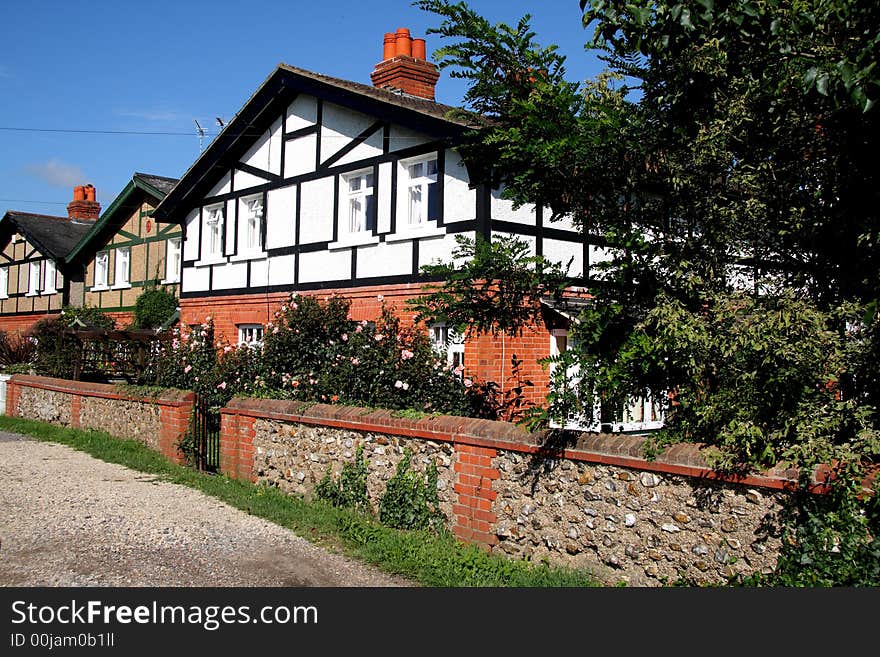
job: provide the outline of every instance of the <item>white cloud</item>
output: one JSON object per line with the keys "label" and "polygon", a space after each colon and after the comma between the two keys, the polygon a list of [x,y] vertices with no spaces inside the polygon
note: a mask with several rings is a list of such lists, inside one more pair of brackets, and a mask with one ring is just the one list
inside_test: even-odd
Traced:
{"label": "white cloud", "polygon": [[24,167],[26,173],[38,178],[49,184],[54,186],[68,188],[83,184],[86,179],[84,171],[78,166],[66,163],[56,158],[52,158],[48,162],[37,164],[29,164]]}
{"label": "white cloud", "polygon": [[141,109],[137,110],[116,111],[116,114],[120,116],[136,118],[149,121],[159,121],[166,122],[178,120],[182,115],[178,112],[167,110],[161,110]]}

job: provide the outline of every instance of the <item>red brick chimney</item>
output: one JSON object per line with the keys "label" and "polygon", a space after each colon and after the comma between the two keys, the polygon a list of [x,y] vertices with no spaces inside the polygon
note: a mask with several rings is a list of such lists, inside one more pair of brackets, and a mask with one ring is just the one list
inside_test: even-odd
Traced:
{"label": "red brick chimney", "polygon": [[93,185],[88,184],[74,187],[73,199],[67,206],[69,218],[87,221],[94,221],[98,219],[100,214],[101,206],[96,200],[96,191]]}
{"label": "red brick chimney", "polygon": [[370,77],[375,87],[403,93],[431,100],[435,100],[435,85],[439,78],[439,72],[433,63],[426,61],[426,45],[424,39],[413,39],[408,28],[400,28],[394,33],[384,34],[383,53],[383,61],[377,64]]}

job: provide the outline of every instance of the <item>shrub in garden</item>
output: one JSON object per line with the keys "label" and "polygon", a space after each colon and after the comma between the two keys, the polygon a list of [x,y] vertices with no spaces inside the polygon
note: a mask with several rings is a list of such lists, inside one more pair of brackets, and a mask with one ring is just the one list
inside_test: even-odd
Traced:
{"label": "shrub in garden", "polygon": [[0,332],[0,368],[5,370],[10,367],[17,365],[25,365],[30,364],[35,355],[36,347],[34,342],[29,337],[18,334],[9,335],[4,332]]}
{"label": "shrub in garden", "polygon": [[69,331],[84,324],[88,327],[103,329],[112,329],[115,325],[114,320],[98,308],[65,306],[58,318],[47,318],[39,321],[30,329],[29,336],[33,338],[34,350],[33,362],[35,371],[44,375],[61,378],[73,378],[75,357],[81,349],[85,349]]}
{"label": "shrub in garden", "polygon": [[333,481],[331,465],[324,477],[315,488],[315,497],[329,503],[333,506],[349,508],[369,513],[370,507],[367,490],[367,462],[363,455],[363,445],[357,447],[354,462],[344,464],[338,480]]}
{"label": "shrub in garden", "polygon": [[442,364],[427,335],[416,329],[402,329],[398,318],[384,305],[376,323],[348,319],[350,301],[333,295],[325,303],[314,297],[294,295],[289,303],[282,306],[265,336],[262,356],[266,388],[283,397],[316,401],[348,403],[394,409],[410,409],[430,413],[466,414],[470,404],[466,389],[458,378]]}
{"label": "shrub in garden", "polygon": [[439,529],[444,527],[445,518],[439,508],[439,501],[437,491],[438,472],[433,460],[429,463],[425,475],[412,470],[411,462],[412,452],[406,447],[402,460],[398,464],[395,474],[387,483],[386,489],[379,502],[379,520],[384,524],[399,529],[412,530]]}
{"label": "shrub in garden", "polygon": [[135,302],[133,327],[137,329],[153,329],[161,327],[173,316],[177,309],[178,301],[174,295],[163,289],[155,288],[150,288],[140,294]]}

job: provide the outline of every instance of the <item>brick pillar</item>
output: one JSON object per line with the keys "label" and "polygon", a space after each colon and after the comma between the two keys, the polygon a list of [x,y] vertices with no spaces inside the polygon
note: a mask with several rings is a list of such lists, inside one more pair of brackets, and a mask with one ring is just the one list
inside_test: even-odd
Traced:
{"label": "brick pillar", "polygon": [[20,386],[15,383],[14,378],[7,381],[6,398],[6,415],[10,417],[19,417],[18,404]]}
{"label": "brick pillar", "polygon": [[233,478],[251,481],[255,481],[254,468],[254,444],[255,431],[254,426],[255,418],[221,410],[220,457],[220,468],[221,472]]}
{"label": "brick pillar", "polygon": [[75,429],[81,428],[81,405],[82,397],[76,394],[70,395],[71,401],[70,426]]}
{"label": "brick pillar", "polygon": [[179,449],[179,443],[184,438],[190,427],[194,396],[191,392],[188,396],[188,403],[178,404],[164,404],[160,406],[160,415],[162,428],[159,440],[159,451],[173,462],[179,464],[185,464],[184,456]]}
{"label": "brick pillar", "polygon": [[499,479],[500,472],[492,466],[492,460],[497,454],[497,449],[455,444],[455,460],[454,464],[455,480],[454,489],[457,494],[457,504],[453,505],[454,520],[453,533],[460,539],[490,548],[499,542],[494,531],[498,516],[491,510],[498,493],[493,490],[493,481]]}

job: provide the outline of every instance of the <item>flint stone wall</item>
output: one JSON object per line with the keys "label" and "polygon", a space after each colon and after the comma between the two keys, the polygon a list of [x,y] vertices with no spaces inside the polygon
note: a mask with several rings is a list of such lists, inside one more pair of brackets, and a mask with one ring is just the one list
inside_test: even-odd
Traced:
{"label": "flint stone wall", "polygon": [[122,399],[106,399],[98,397],[83,397],[81,400],[80,423],[81,428],[103,431],[115,436],[135,439],[154,449],[159,449],[159,439],[162,430],[161,407],[149,401]]}
{"label": "flint stone wall", "polygon": [[787,493],[693,478],[561,459],[545,460],[503,450],[492,462],[501,474],[494,487],[498,494],[493,507],[498,519],[494,530],[500,541],[495,548],[513,557],[589,569],[601,563],[608,577],[642,587],[682,580],[721,585],[732,575],[771,571],[775,565],[780,545],[780,513]]}
{"label": "flint stone wall", "polygon": [[6,415],[26,418],[66,427],[104,431],[115,437],[134,439],[159,452],[175,462],[182,463],[184,458],[178,447],[188,430],[195,397],[194,392],[168,389],[154,397],[145,395],[134,389],[125,389],[114,385],[26,375],[15,375],[7,381]]}
{"label": "flint stone wall", "polygon": [[66,393],[40,389],[22,387],[18,396],[18,416],[67,427],[71,425],[71,413],[69,397]]}
{"label": "flint stone wall", "polygon": [[413,453],[413,467],[421,472],[432,458],[439,471],[438,494],[451,531],[458,537],[510,557],[588,570],[608,585],[657,586],[679,582],[722,585],[733,575],[772,571],[781,545],[781,515],[798,473],[781,468],[732,480],[710,469],[698,445],[674,445],[649,462],[642,457],[642,437],[586,433],[569,439],[563,446],[547,443],[548,437],[506,423],[443,416],[412,420],[397,418],[387,411],[286,401],[235,398],[224,410],[223,472],[274,485],[287,492],[308,497],[330,468],[335,478],[363,445],[368,465],[368,491],[374,509],[407,446]]}
{"label": "flint stone wall", "polygon": [[453,444],[426,440],[411,440],[403,437],[376,433],[258,419],[254,422],[254,473],[256,481],[267,483],[287,492],[310,498],[316,486],[326,476],[329,466],[333,480],[338,478],[345,463],[354,463],[358,447],[362,446],[368,470],[367,485],[368,497],[374,512],[378,512],[378,503],[385,490],[385,483],[393,477],[407,446],[412,452],[411,464],[414,471],[425,473],[431,460],[437,465],[438,477],[437,486],[440,509],[448,520],[452,518]]}

